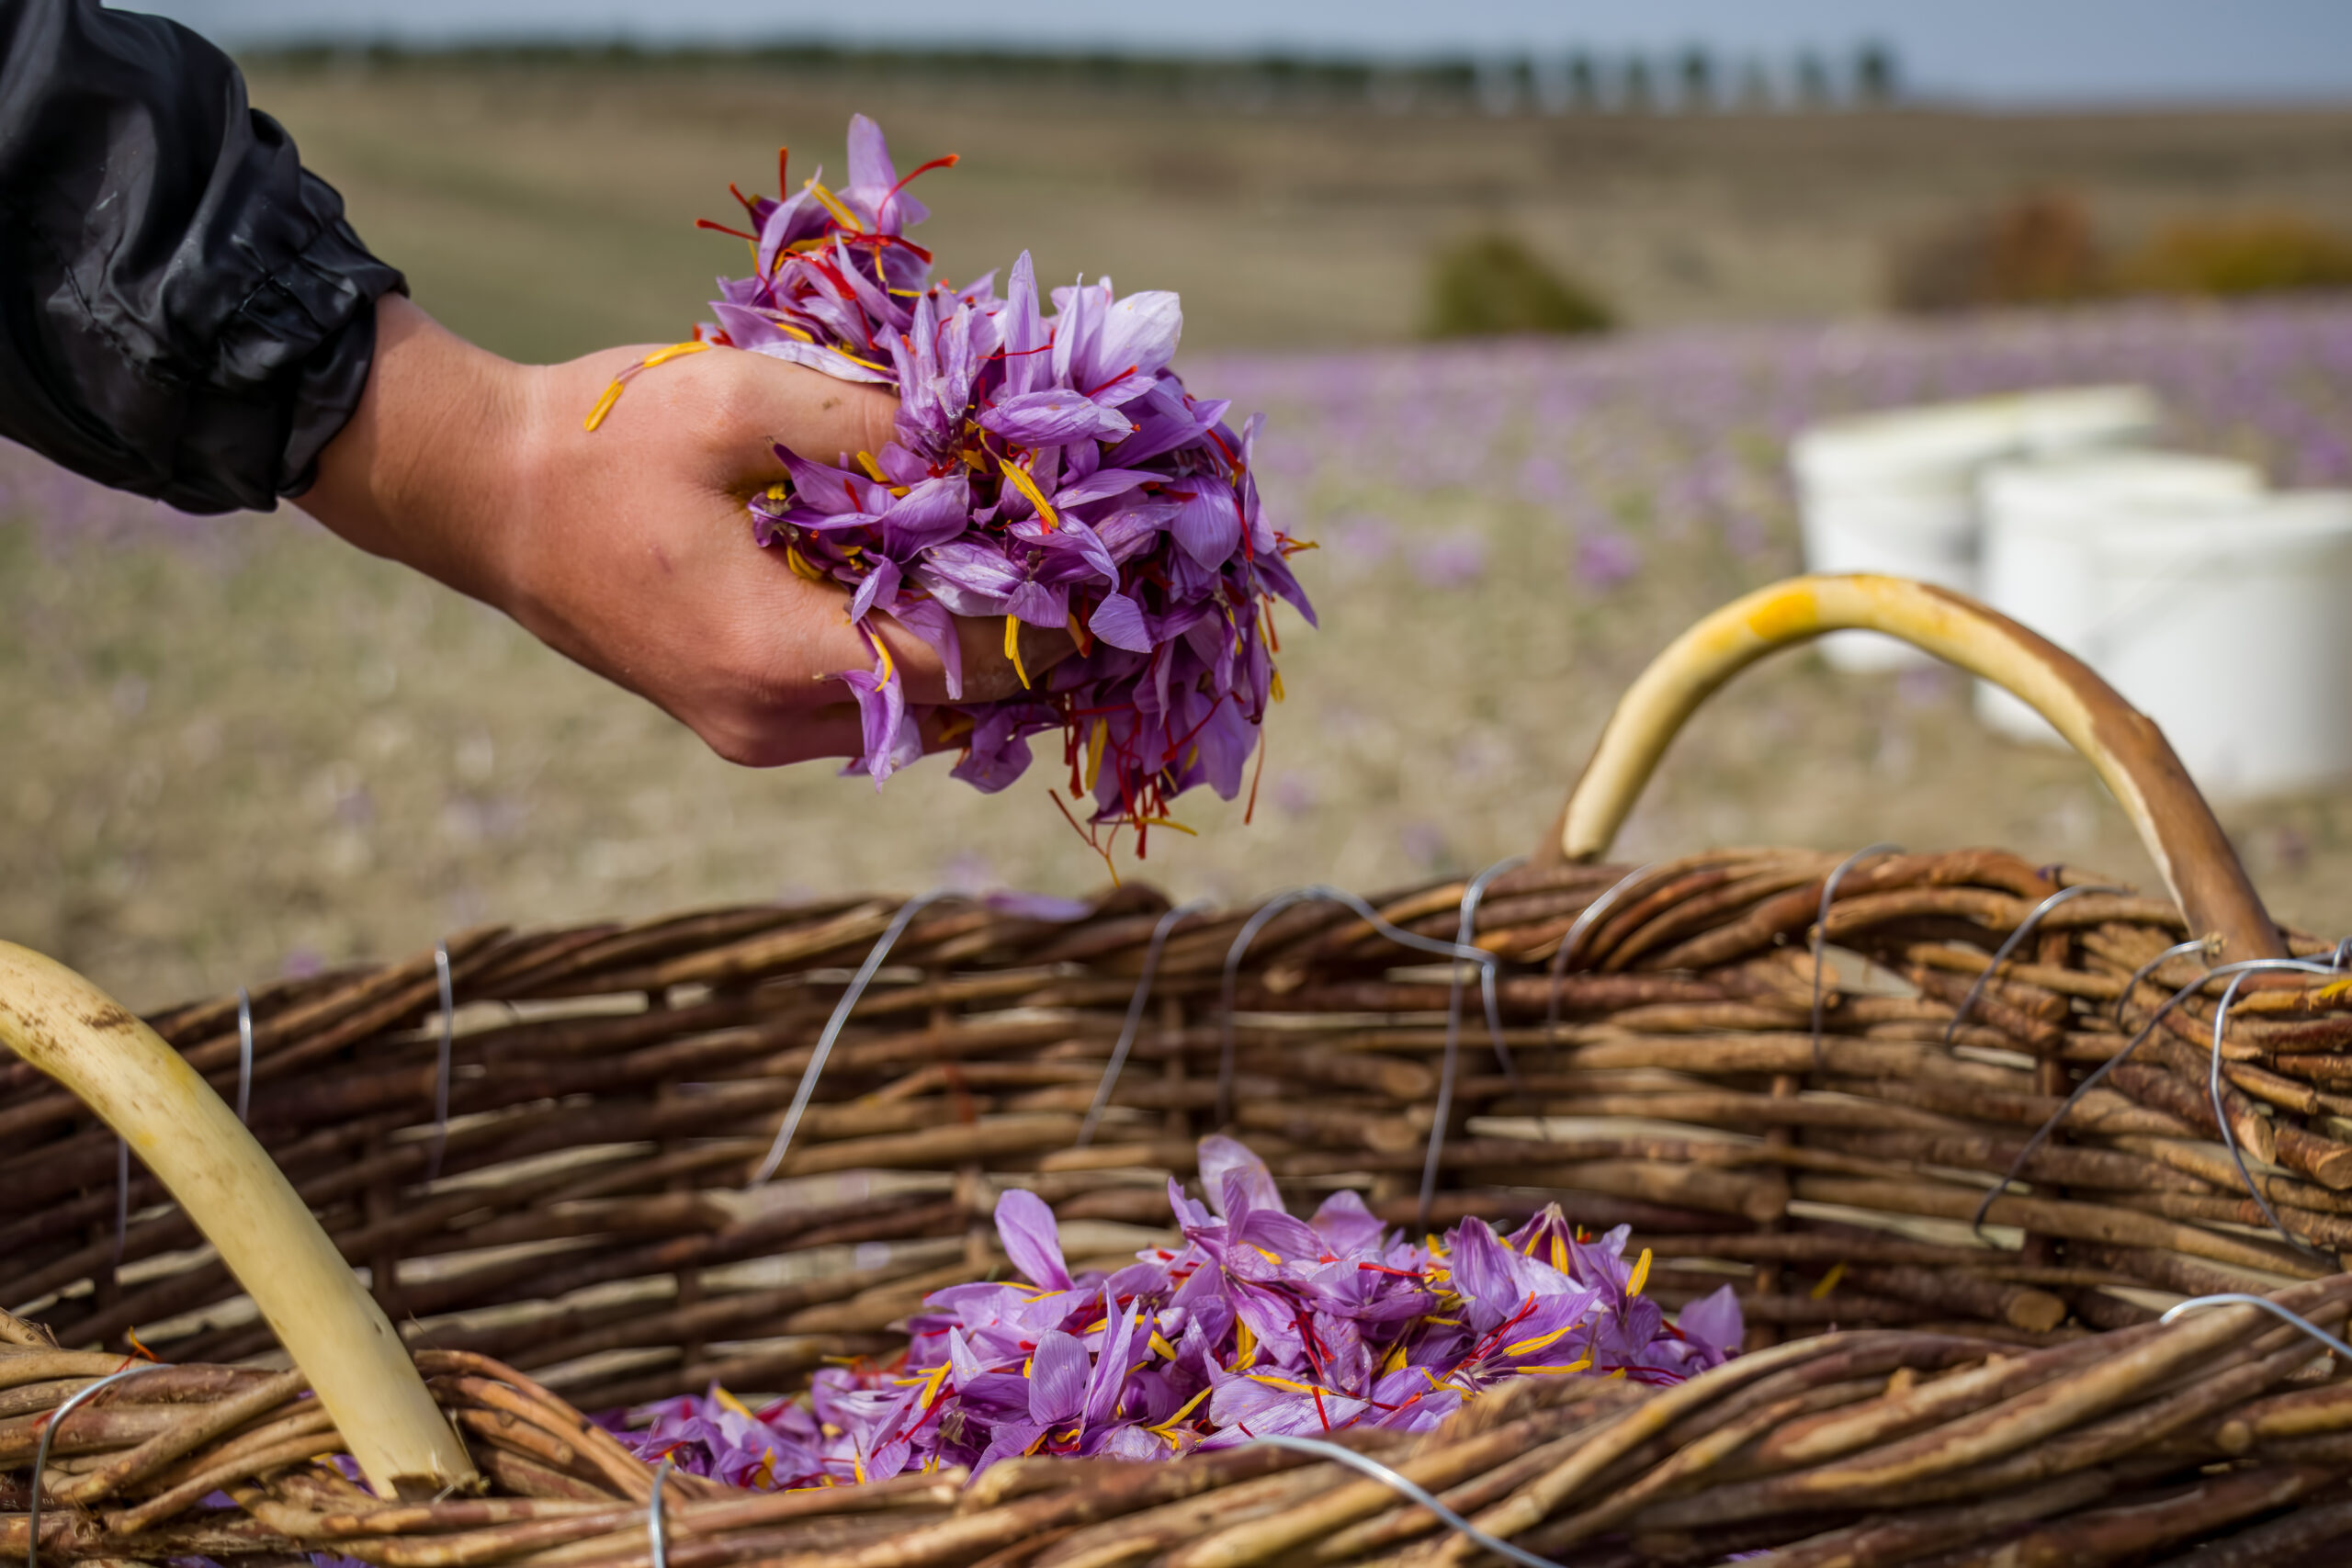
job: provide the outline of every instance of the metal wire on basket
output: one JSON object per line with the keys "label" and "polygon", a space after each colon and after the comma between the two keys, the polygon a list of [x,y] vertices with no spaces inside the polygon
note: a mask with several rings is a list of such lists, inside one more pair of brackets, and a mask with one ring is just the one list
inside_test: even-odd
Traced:
{"label": "metal wire on basket", "polygon": [[666,1454],[659,1462],[652,1476],[647,1515],[647,1526],[650,1568],[668,1568],[666,1521],[664,1516],[664,1492],[666,1481],[673,1466],[673,1459]]}
{"label": "metal wire on basket", "polygon": [[1814,1070],[1820,1071],[1824,1066],[1825,998],[1824,983],[1826,924],[1837,890],[1845,876],[1862,861],[1878,855],[1903,853],[1902,846],[1883,841],[1859,850],[1841,862],[1824,880],[1810,946],[1812,962],[1811,1056]]}
{"label": "metal wire on basket", "polygon": [[446,1150],[451,1084],[455,1006],[453,978],[446,941],[435,943],[435,964],[440,1012],[440,1023],[434,1091],[435,1121],[425,1174],[427,1183],[438,1179]]}
{"label": "metal wire on basket", "polygon": [[2075,897],[2096,892],[2123,894],[2130,890],[2106,884],[2081,884],[2057,891],[2041,900],[2001,943],[1962,999],[1946,1029],[1943,1044],[1950,1049],[1961,1024],[1995,976],[2048,913]]}
{"label": "metal wire on basket", "polygon": [[745,1186],[747,1190],[763,1186],[780,1168],[840,1032],[894,945],[918,913],[936,903],[967,897],[958,890],[942,888],[920,895],[902,904],[865,959],[830,1017],[767,1153]]}
{"label": "metal wire on basket", "polygon": [[[2215,980],[2265,970],[2324,974],[2337,973],[2336,965],[2295,959],[2251,959],[2213,966],[2167,998],[2122,1047],[2075,1087],[2055,1112],[2033,1133],[2000,1180],[1987,1190],[1969,1221],[1973,1232],[1983,1238],[1984,1220],[1994,1202],[2017,1182],[2034,1154],[2047,1142],[2081,1101],[2144,1042],[2175,1008]],[[2287,1231],[2254,1182],[2231,1132],[2219,1095],[2220,1024],[2226,1017],[2225,1008],[2219,1015],[2212,1047],[2213,1077],[2209,1085],[2215,1116],[2246,1187],[2280,1235],[2300,1250],[2317,1252],[2311,1243]],[[2168,952],[2142,969],[2143,976],[2173,953]]]}
{"label": "metal wire on basket", "polygon": [[158,1362],[127,1367],[96,1380],[63,1400],[42,1424],[28,1486],[27,1568],[39,1568],[39,1549],[42,1493],[41,1479],[54,1438],[69,1414],[106,1387],[157,1368]]}
{"label": "metal wire on basket", "polygon": [[1448,1527],[1485,1550],[1523,1568],[1563,1568],[1558,1562],[1537,1555],[1483,1530],[1422,1486],[1389,1466],[1340,1444],[1317,1438],[1286,1435],[1271,1435],[1253,1439],[1252,1446],[1270,1447],[1307,1454],[1345,1465],[1387,1486],[1434,1515]]}
{"label": "metal wire on basket", "polygon": [[234,1114],[242,1124],[248,1121],[254,1052],[254,1031],[250,993],[246,987],[240,986],[237,992],[237,1023],[239,1048],[239,1068]]}
{"label": "metal wire on basket", "polygon": [[1516,1076],[1502,1034],[1496,974],[1501,961],[1499,955],[1479,949],[1424,937],[1394,925],[1358,895],[1326,885],[1314,885],[1278,892],[1249,918],[1229,947],[1224,965],[1221,1014],[1221,1047],[1216,1099],[1216,1123],[1229,1124],[1236,1044],[1234,1022],[1240,961],[1264,925],[1283,910],[1304,902],[1328,901],[1341,904],[1389,941],[1419,952],[1477,964],[1481,970],[1481,982],[1494,1048],[1507,1073]]}
{"label": "metal wire on basket", "polygon": [[1625,874],[1584,907],[1573,920],[1547,964],[1547,977],[1550,983],[1545,1020],[1547,1033],[1558,1025],[1561,1008],[1561,986],[1566,965],[1582,938],[1614,903],[1616,899],[1657,868],[1657,862],[1645,863]]}
{"label": "metal wire on basket", "polygon": [[1212,900],[1196,899],[1169,909],[1159,919],[1148,945],[1138,983],[1134,992],[1117,1040],[1075,1141],[1077,1146],[1088,1146],[1109,1102],[1139,1029],[1141,1019],[1155,980],[1158,967],[1167,942],[1182,920],[1215,907]]}
{"label": "metal wire on basket", "polygon": [[[1457,1067],[1463,994],[1463,970],[1457,963],[1453,969],[1439,1087],[1426,1153],[1417,1208],[1416,1229],[1424,1235],[1428,1230],[1438,1172],[1449,1122]],[[1476,911],[1487,886],[1498,877],[1524,864],[1526,856],[1512,856],[1487,867],[1466,884],[1460,904],[1457,946],[1474,946]],[[1506,1055],[1504,1061],[1507,1075],[1516,1083],[1518,1077]],[[1498,1044],[1501,1044],[1499,1019],[1492,1021]]]}
{"label": "metal wire on basket", "polygon": [[2352,1362],[2352,1347],[2300,1314],[2267,1298],[2244,1292],[2220,1292],[2188,1299],[2169,1308],[2158,1318],[2161,1324],[2169,1325],[2187,1314],[2217,1306],[2241,1304],[2260,1308],[2287,1322],[2324,1345],[2335,1353]]}

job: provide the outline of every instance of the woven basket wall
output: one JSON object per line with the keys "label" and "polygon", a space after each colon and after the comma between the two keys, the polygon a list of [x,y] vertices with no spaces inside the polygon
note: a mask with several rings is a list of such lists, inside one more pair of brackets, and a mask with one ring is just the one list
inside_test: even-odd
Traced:
{"label": "woven basket wall", "polygon": [[[2319,1519],[2352,1470],[2352,1408],[2295,1330],[2247,1316],[2153,1326],[2159,1309],[2192,1293],[2278,1291],[2323,1325],[2345,1319],[2352,1212],[2352,995],[2323,975],[2267,974],[2229,1005],[2219,1118],[2208,1085],[2219,985],[2158,1010],[2212,964],[2176,902],[1990,849],[1920,854],[1742,849],[1654,864],[1549,863],[1374,895],[1377,923],[1329,897],[1182,914],[1133,885],[1064,919],[951,898],[913,912],[840,1028],[774,1179],[752,1184],[855,972],[903,908],[900,896],[704,911],[639,925],[468,931],[400,964],[357,966],[255,990],[245,1052],[236,998],[195,1002],[148,1021],[244,1118],[402,1335],[504,1493],[642,1510],[644,1468],[565,1422],[720,1382],[742,1394],[790,1393],[829,1357],[893,1354],[896,1325],[928,1292],[1002,1266],[989,1215],[1008,1186],[1037,1190],[1059,1213],[1073,1262],[1126,1256],[1167,1228],[1166,1178],[1192,1179],[1194,1138],[1227,1126],[1264,1156],[1295,1201],[1351,1186],[1401,1226],[1521,1217],[1550,1202],[1589,1229],[1628,1224],[1667,1307],[1734,1282],[1751,1333],[1719,1396],[1624,1427],[1659,1397],[1623,1386],[1514,1392],[1431,1440],[1361,1439],[1485,1507],[1523,1492],[1526,1454],[1620,1437],[1513,1532],[1583,1562],[1714,1561],[1725,1551],[1976,1507],[1986,1540],[2073,1519],[2062,1555],[2114,1562],[2268,1517]],[[384,1522],[353,1545],[364,1493],[295,1461],[338,1449],[285,1378],[219,1364],[286,1365],[266,1323],[182,1212],[70,1092],[17,1062],[0,1069],[0,1303],[23,1317],[0,1356],[0,1552],[23,1550],[26,1470],[43,1412],[132,1349],[191,1366],[109,1390],[62,1429],[60,1476],[157,1439],[187,1409],[243,1396],[256,1408],[105,1495],[116,1515],[64,1515],[52,1551],[81,1557],[271,1554],[321,1544],[383,1562],[459,1562],[383,1545],[526,1518]],[[1160,1467],[1157,1481],[1022,1468],[969,1495],[909,1477],[896,1525],[872,1513],[710,1513],[668,1559],[926,1562],[1368,1561],[1410,1547],[1475,1559],[1476,1549],[1328,1466],[1262,1452]],[[1836,1404],[1883,1402],[1954,1366],[2038,1367],[2050,1387],[2139,1347],[2171,1345],[2124,1404],[2177,1398],[2188,1357],[2211,1363],[2199,1397],[2075,1461],[1946,1488],[1720,1502],[1779,1426]],[[1182,1556],[1202,1539],[1314,1499],[1342,1522],[1391,1518],[1351,1555]],[[124,1502],[170,1493],[237,1433],[310,1419],[314,1430],[246,1449],[245,1534]],[[1097,1560],[1065,1549],[1071,1533],[1178,1501],[1168,1474],[1207,1475],[1228,1511]],[[1027,1506],[1035,1529],[946,1549],[908,1545],[922,1529]],[[1905,1562],[1972,1539],[1949,1518],[1844,1560]],[[643,1527],[616,1517],[577,1539],[623,1542],[554,1562],[646,1562]],[[2082,1079],[2144,1031],[2145,1039],[1999,1187]],[[1492,1031],[1476,970],[1431,955],[1464,933],[1496,960]],[[1994,1502],[2069,1476],[2076,1493],[1999,1524]],[[1708,1435],[1746,1459],[1704,1486],[1688,1456]],[[499,1540],[462,1561],[538,1562],[548,1547]],[[1089,1137],[1080,1134],[1123,1036],[1130,1048]],[[2222,1136],[2225,1123],[2285,1236],[2253,1200]],[[2113,1520],[2153,1506],[2173,1522],[2143,1539]],[[1566,1527],[1638,1480],[1636,1508]],[[682,1477],[680,1498],[718,1509],[727,1489]],[[2288,932],[2290,952],[2327,957],[2328,943]],[[1124,1484],[1127,1505],[1070,1503]]]}

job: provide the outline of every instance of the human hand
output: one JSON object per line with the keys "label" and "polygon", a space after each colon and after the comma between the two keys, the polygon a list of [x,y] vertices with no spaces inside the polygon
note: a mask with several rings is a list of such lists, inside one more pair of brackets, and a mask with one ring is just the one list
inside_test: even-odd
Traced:
{"label": "human hand", "polygon": [[[805,581],[753,540],[745,501],[786,474],[773,443],[831,461],[838,453],[876,452],[890,436],[895,402],[886,393],[742,351],[685,355],[639,374],[593,434],[582,420],[616,375],[659,345],[616,348],[548,367],[514,365],[455,337],[404,298],[390,294],[378,305],[378,352],[359,410],[322,456],[317,482],[297,503],[353,544],[412,566],[506,613],[560,653],[663,707],[727,760],[758,767],[862,751],[858,710],[834,675],[873,664],[838,586]],[[1004,654],[1000,624],[958,622],[964,701],[988,701],[1018,694],[1022,681]],[[897,662],[917,711],[950,697],[938,655],[885,615],[868,620]],[[1032,675],[1070,651],[1067,637],[1023,627],[1023,663]]]}

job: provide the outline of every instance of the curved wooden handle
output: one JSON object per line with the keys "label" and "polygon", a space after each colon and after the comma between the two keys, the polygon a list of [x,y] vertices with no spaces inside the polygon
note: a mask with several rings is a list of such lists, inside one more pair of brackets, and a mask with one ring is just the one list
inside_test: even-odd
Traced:
{"label": "curved wooden handle", "polygon": [[175,1198],[244,1288],[304,1374],[379,1496],[414,1501],[478,1484],[477,1472],[464,1446],[424,1384],[397,1334],[280,1170],[198,1074],[153,1031],[74,971],[29,950],[0,942],[0,1042],[74,1093],[116,1131]]}
{"label": "curved wooden handle", "polygon": [[2287,948],[2214,816],[2155,724],[2130,705],[2085,663],[2011,620],[1960,594],[1909,580],[1859,574],[1794,578],[1743,597],[1700,621],[1660,654],[1622,697],[1539,859],[1590,862],[1605,852],[1668,745],[1698,705],[1739,671],[1778,649],[1840,629],[1869,629],[1894,636],[2011,692],[2041,713],[2092,765],[2130,817],[2194,933],[2218,935],[2226,959],[2287,956]]}

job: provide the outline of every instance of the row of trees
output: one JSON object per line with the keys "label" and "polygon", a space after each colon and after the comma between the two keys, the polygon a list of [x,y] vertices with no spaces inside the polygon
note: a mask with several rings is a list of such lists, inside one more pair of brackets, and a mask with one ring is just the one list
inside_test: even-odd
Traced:
{"label": "row of trees", "polygon": [[1808,51],[1783,61],[1724,57],[1698,45],[1664,54],[1605,54],[1589,51],[1408,62],[1276,56],[1244,58],[1054,54],[963,48],[929,51],[860,49],[789,42],[733,48],[645,48],[626,41],[590,46],[520,43],[418,52],[390,44],[291,46],[264,51],[282,63],[366,63],[390,67],[458,58],[533,64],[566,63],[621,67],[704,62],[761,65],[815,73],[949,80],[994,79],[1120,93],[1154,92],[1253,107],[1369,104],[1393,110],[1482,109],[1489,113],[1694,112],[1883,107],[1903,96],[1896,59],[1883,44],[1867,43],[1842,56]]}
{"label": "row of trees", "polygon": [[1873,41],[1841,58],[1806,51],[1782,65],[1751,56],[1729,61],[1695,45],[1668,56],[1630,55],[1609,57],[1583,53],[1485,63],[1476,74],[1478,95],[1487,107],[1501,112],[1530,108],[1552,111],[1615,109],[1626,111],[1805,108],[1888,106],[1901,96],[1901,79],[1895,58],[1888,47]]}

